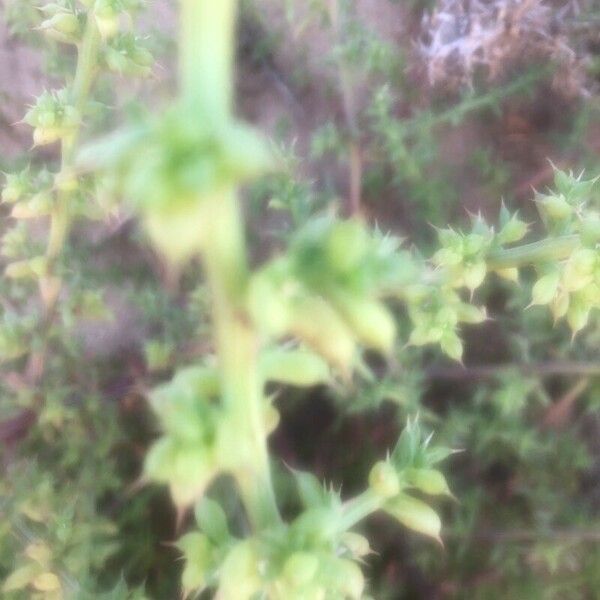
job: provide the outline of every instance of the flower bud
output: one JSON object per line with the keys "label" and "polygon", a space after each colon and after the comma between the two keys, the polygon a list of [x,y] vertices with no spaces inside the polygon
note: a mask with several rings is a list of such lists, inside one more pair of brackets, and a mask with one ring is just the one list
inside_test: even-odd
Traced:
{"label": "flower bud", "polygon": [[379,461],[372,468],[369,475],[369,485],[377,495],[385,499],[395,497],[400,491],[400,481],[395,469],[389,462],[383,461]]}
{"label": "flower bud", "polygon": [[3,579],[2,585],[0,589],[3,593],[9,596],[14,595],[10,592],[18,592],[23,590],[32,583],[33,579],[39,574],[40,566],[32,562],[30,562],[15,569]]}
{"label": "flower bud", "polygon": [[46,192],[39,192],[27,201],[18,202],[12,207],[11,216],[16,219],[30,219],[42,217],[50,213],[52,208],[52,196]]}
{"label": "flower bud", "polygon": [[411,468],[406,470],[405,474],[407,482],[424,493],[430,495],[445,495],[453,497],[446,480],[443,474],[439,470],[423,468],[419,469]]}
{"label": "flower bud", "polygon": [[440,534],[441,530],[441,520],[435,511],[422,501],[402,493],[401,495],[388,501],[383,509],[394,517],[401,523],[410,529],[433,538],[441,544]]}
{"label": "flower bud", "polygon": [[485,307],[479,307],[469,304],[461,303],[456,312],[459,322],[470,324],[478,324],[484,322],[487,317]]}
{"label": "flower bud", "polygon": [[286,561],[283,568],[284,576],[291,586],[297,588],[304,586],[312,582],[316,574],[319,567],[319,561],[316,555],[306,552],[294,552]]}
{"label": "flower bud", "polygon": [[484,249],[486,244],[486,238],[480,234],[472,233],[465,236],[463,240],[463,255],[467,257],[475,257],[481,253]]}
{"label": "flower bud", "polygon": [[365,585],[364,576],[359,566],[352,561],[341,559],[335,572],[338,578],[339,586],[339,591],[346,597],[355,600],[361,600]]}
{"label": "flower bud", "polygon": [[549,195],[538,195],[537,200],[541,213],[553,221],[563,221],[569,218],[573,214],[574,210],[572,206],[567,201],[564,195],[560,194],[555,196]]}
{"label": "flower bud", "polygon": [[335,307],[363,345],[368,348],[387,354],[392,350],[396,335],[396,324],[393,316],[384,304],[378,301],[356,296],[349,293],[339,292],[333,292],[328,295]]}
{"label": "flower bud", "polygon": [[570,297],[568,292],[559,292],[554,298],[550,305],[550,309],[552,314],[555,321],[564,317],[567,313],[569,307],[570,301]]}
{"label": "flower bud", "polygon": [[98,0],[95,7],[94,16],[98,29],[103,39],[106,40],[115,36],[119,32],[120,26],[120,16],[118,11],[110,5],[110,3],[106,0]]}
{"label": "flower bud", "polygon": [[48,264],[46,256],[39,256],[31,259],[28,259],[15,262],[8,265],[5,270],[5,275],[10,278],[17,279],[38,279],[46,275]]}
{"label": "flower bud", "polygon": [[329,382],[330,377],[329,366],[321,357],[306,349],[285,350],[280,348],[276,348],[264,352],[261,356],[261,368],[265,380],[278,382],[299,387],[309,387]]}
{"label": "flower bud", "polygon": [[463,345],[461,340],[454,331],[445,331],[440,340],[440,345],[443,352],[456,361],[461,361],[463,353]]}
{"label": "flower bud", "polygon": [[344,533],[341,540],[343,544],[354,558],[361,558],[369,554],[371,550],[369,542],[367,538],[361,535],[351,531],[349,531]]}
{"label": "flower bud", "polygon": [[150,74],[154,61],[152,54],[146,49],[140,45],[140,41],[131,33],[122,33],[112,38],[105,48],[104,53],[104,59],[108,68],[120,74],[126,74],[138,76],[146,76]]}
{"label": "flower bud", "polygon": [[364,577],[360,568],[353,561],[330,555],[322,554],[320,562],[320,568],[317,580],[326,591],[326,598],[342,598],[354,600],[359,600],[362,596],[365,585]]}
{"label": "flower bud", "polygon": [[151,447],[146,456],[144,467],[145,476],[154,481],[168,484],[175,505],[179,507],[188,507],[202,496],[206,487],[217,473],[214,463],[214,459],[210,450],[198,444],[189,444],[181,443],[170,437],[163,437]]}
{"label": "flower bud", "polygon": [[187,593],[194,590],[201,590],[205,587],[207,579],[207,574],[211,568],[213,563],[213,548],[209,540],[206,535],[197,532],[193,532],[185,535],[178,540],[177,546],[184,555],[185,561],[185,566],[182,575],[182,584]]}
{"label": "flower bud", "polygon": [[549,304],[555,297],[557,293],[560,280],[560,274],[557,270],[553,270],[540,278],[534,285],[532,289],[532,305],[542,305]]}
{"label": "flower bud", "polygon": [[25,549],[24,555],[43,566],[47,566],[52,560],[52,551],[48,545],[43,542],[38,540],[39,541],[31,542]]}
{"label": "flower bud", "polygon": [[443,335],[443,329],[435,326],[428,322],[424,323],[420,323],[414,327],[409,338],[409,344],[416,346],[421,346],[432,343],[435,343],[439,341]]}
{"label": "flower bud", "polygon": [[600,242],[600,213],[596,211],[590,211],[585,214],[580,225],[581,239],[584,245],[589,247],[593,247]]}
{"label": "flower bud", "polygon": [[76,175],[72,171],[68,170],[62,170],[58,173],[57,173],[54,179],[54,185],[57,190],[65,192],[72,192],[76,190],[78,186],[78,179]]}
{"label": "flower bud", "polygon": [[204,204],[200,199],[189,198],[191,199],[175,199],[171,207],[165,209],[156,207],[146,210],[143,219],[144,226],[150,239],[159,252],[173,264],[178,266],[201,251],[203,243],[204,226],[206,219]]}
{"label": "flower bud", "polygon": [[457,249],[449,248],[441,248],[436,252],[432,258],[432,260],[437,266],[444,267],[452,267],[460,265],[463,259],[461,252]]}
{"label": "flower bud", "polygon": [[574,335],[575,334],[586,326],[588,321],[591,310],[590,305],[579,302],[572,302],[567,311],[567,320]]}
{"label": "flower bud", "polygon": [[356,268],[364,257],[368,248],[368,235],[364,225],[357,220],[346,220],[334,224],[331,229],[327,237],[325,250],[327,261],[332,268],[341,273],[347,273]]}
{"label": "flower bud", "polygon": [[38,147],[55,143],[61,139],[61,129],[53,127],[52,128],[38,127],[34,129],[33,138],[34,146]]}
{"label": "flower bud", "polygon": [[5,257],[11,259],[15,259],[23,255],[26,251],[28,240],[27,232],[25,227],[21,225],[18,225],[7,230],[3,236],[0,245],[0,254]]}
{"label": "flower bud", "polygon": [[498,240],[503,244],[509,244],[520,241],[528,232],[529,229],[528,224],[518,218],[515,213],[510,219],[501,229],[498,235]]}
{"label": "flower bud", "polygon": [[567,291],[576,291],[581,289],[593,281],[594,277],[594,272],[600,262],[597,253],[593,250],[584,248],[574,251],[565,266],[562,279],[562,283]]}
{"label": "flower bud", "polygon": [[77,110],[67,102],[68,94],[64,89],[53,93],[45,92],[39,96],[35,104],[26,114],[23,121],[34,128],[33,138],[36,146],[49,144],[57,141],[72,134],[80,122],[80,116]]}
{"label": "flower bud", "polygon": [[259,560],[254,543],[250,539],[239,543],[230,550],[223,563],[220,570],[219,585],[216,597],[228,600],[247,600],[254,597],[257,593],[261,591],[262,585],[259,569]]}
{"label": "flower bud", "polygon": [[6,183],[2,191],[2,202],[7,203],[15,203],[31,190],[31,176],[29,173],[28,169],[27,169],[18,173],[12,173],[7,175],[6,179]]}
{"label": "flower bud", "polygon": [[349,373],[355,357],[355,346],[353,333],[332,307],[323,298],[307,296],[296,299],[291,309],[290,326],[291,331],[330,363],[345,373]]}
{"label": "flower bud", "polygon": [[247,308],[253,321],[262,332],[278,338],[289,330],[291,315],[290,305],[285,292],[286,287],[294,287],[293,283],[286,283],[285,279],[277,269],[266,269],[252,276],[247,291]]}
{"label": "flower bud", "polygon": [[58,592],[62,588],[60,580],[57,575],[51,572],[42,572],[35,577],[32,582],[32,585],[37,591],[47,593],[54,593]]}
{"label": "flower bud", "polygon": [[73,12],[64,11],[58,13],[42,22],[39,28],[47,35],[51,38],[60,42],[67,43],[78,43],[81,33],[81,24],[77,16]]}
{"label": "flower bud", "polygon": [[462,282],[469,290],[473,291],[481,285],[485,279],[487,272],[487,264],[483,261],[479,261],[468,265],[464,266],[462,270]]}

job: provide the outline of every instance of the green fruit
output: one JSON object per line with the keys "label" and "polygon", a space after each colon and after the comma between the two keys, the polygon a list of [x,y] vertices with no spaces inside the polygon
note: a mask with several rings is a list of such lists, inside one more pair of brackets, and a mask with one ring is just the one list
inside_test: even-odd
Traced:
{"label": "green fruit", "polygon": [[400,480],[393,465],[385,461],[379,461],[372,468],[369,475],[369,487],[379,496],[385,499],[392,498],[399,494],[401,489]]}
{"label": "green fruit", "polygon": [[351,330],[329,303],[320,297],[304,296],[295,299],[290,311],[290,330],[331,364],[338,368],[345,374],[349,374],[355,358],[355,347],[354,336]]}
{"label": "green fruit", "polygon": [[368,234],[363,224],[357,220],[348,220],[333,224],[326,241],[325,251],[328,264],[335,270],[341,273],[346,273],[356,268],[360,263],[366,254],[368,249]]}
{"label": "green fruit", "polygon": [[462,268],[462,282],[469,290],[473,291],[481,285],[485,279],[487,272],[487,265],[483,260],[469,265]]}
{"label": "green fruit", "polygon": [[178,540],[177,547],[183,552],[186,563],[182,574],[182,584],[185,591],[200,590],[204,588],[207,580],[207,573],[212,566],[213,560],[213,548],[207,536],[201,533],[193,532],[185,535]]}
{"label": "green fruit", "polygon": [[542,213],[546,215],[550,220],[557,221],[563,221],[569,218],[574,213],[574,209],[567,201],[564,195],[551,196],[541,196],[538,200]]}
{"label": "green fruit", "polygon": [[420,500],[404,494],[401,495],[391,500],[386,503],[384,510],[394,517],[401,523],[410,529],[433,538],[441,544],[440,534],[441,530],[441,522],[440,518],[432,508]]}
{"label": "green fruit", "polygon": [[370,544],[367,538],[362,535],[349,531],[342,536],[342,543],[354,558],[362,558],[371,552]]}
{"label": "green fruit", "polygon": [[584,245],[593,247],[600,242],[600,213],[593,211],[589,211],[582,220],[580,225],[581,239]]}
{"label": "green fruit", "polygon": [[306,349],[298,349],[286,350],[279,347],[263,352],[260,361],[263,375],[267,381],[275,381],[289,385],[301,387],[309,387],[329,382],[330,377],[329,366],[321,357]]}
{"label": "green fruit", "polygon": [[595,270],[600,262],[597,251],[585,248],[575,250],[568,260],[565,266],[562,278],[562,283],[566,290],[571,291],[576,291],[583,288],[593,281]]}
{"label": "green fruit", "polygon": [[286,561],[283,569],[285,577],[292,587],[299,587],[304,586],[312,582],[319,567],[319,562],[316,555],[306,552],[294,552]]}
{"label": "green fruit", "polygon": [[529,226],[515,215],[513,215],[509,221],[503,227],[498,235],[500,241],[504,244],[510,244],[521,240],[529,232]]}
{"label": "green fruit", "polygon": [[262,590],[262,583],[259,571],[259,560],[254,543],[250,539],[239,543],[229,551],[221,567],[217,597],[229,600],[249,600]]}
{"label": "green fruit", "polygon": [[343,292],[331,291],[328,296],[334,306],[357,337],[360,343],[366,347],[387,354],[392,351],[396,335],[396,324],[393,316],[386,306],[381,302]]}
{"label": "green fruit", "polygon": [[450,489],[444,476],[440,471],[433,469],[419,469],[411,468],[406,470],[405,475],[407,482],[424,493],[430,495],[443,495],[452,496]]}
{"label": "green fruit", "polygon": [[252,277],[248,286],[247,297],[247,307],[251,317],[261,332],[276,337],[283,335],[289,330],[291,318],[290,304],[284,291],[286,284],[276,269],[261,271]]}
{"label": "green fruit", "polygon": [[532,305],[542,305],[549,304],[555,297],[558,291],[560,279],[560,274],[557,269],[541,277],[534,285],[532,291]]}

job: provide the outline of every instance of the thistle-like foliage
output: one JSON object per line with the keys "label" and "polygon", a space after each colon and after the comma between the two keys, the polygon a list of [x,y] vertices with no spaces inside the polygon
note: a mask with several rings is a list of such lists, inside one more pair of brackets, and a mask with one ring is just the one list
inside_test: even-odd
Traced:
{"label": "thistle-like foliage", "polygon": [[[181,0],[180,91],[171,106],[79,151],[79,142],[88,112],[93,82],[103,68],[124,75],[148,75],[152,60],[129,25],[138,3],[132,0],[89,0],[78,4],[68,1],[45,5],[40,30],[56,41],[78,47],[76,76],[64,89],[42,93],[23,119],[33,130],[34,146],[61,143],[61,166],[36,172],[29,168],[9,175],[2,195],[18,225],[4,236],[0,250],[10,261],[5,276],[39,285],[43,318],[40,322],[7,312],[0,323],[0,351],[8,362],[28,353],[28,337],[36,326],[50,332],[63,282],[62,256],[72,222],[77,215],[89,216],[96,174],[136,212],[153,247],[179,270],[196,257],[201,260],[210,297],[212,344],[199,364],[184,366],[148,394],[161,432],[146,456],[141,480],[167,485],[180,517],[193,509],[196,525],[176,542],[183,557],[182,590],[186,596],[213,589],[218,599],[337,600],[367,598],[362,563],[370,551],[369,541],[354,529],[366,518],[378,511],[410,529],[442,543],[442,524],[434,503],[454,496],[438,464],[453,451],[435,446],[416,418],[409,421],[397,444],[364,475],[365,491],[349,499],[308,473],[292,472],[298,489],[299,509],[284,520],[272,480],[268,436],[278,425],[279,415],[267,385],[303,386],[348,384],[357,372],[364,372],[368,351],[389,359],[398,347],[436,345],[453,360],[462,361],[461,324],[479,324],[487,318],[478,292],[494,274],[518,283],[521,269],[534,269],[539,276],[532,290],[532,304],[549,305],[555,319],[566,318],[574,334],[585,326],[591,311],[600,308],[600,215],[594,203],[594,182],[556,170],[554,189],[535,198],[547,233],[543,238],[524,244],[530,226],[502,206],[497,225],[474,215],[470,230],[438,229],[439,247],[430,257],[356,218],[341,219],[329,212],[307,219],[279,253],[251,269],[237,187],[277,165],[260,135],[234,117],[232,109],[236,0]],[[52,560],[34,547],[9,584],[9,589],[33,589],[59,599],[63,585]],[[215,499],[213,483],[224,474],[234,484],[245,513],[237,522]],[[39,217],[50,219],[50,234],[46,249],[26,245],[27,221]],[[30,384],[39,383],[47,354],[45,346],[31,361]],[[101,304],[94,293],[81,296],[81,304],[93,311]],[[165,361],[161,347],[153,346],[146,352],[157,365]],[[399,327],[401,313],[407,315],[410,329]]]}
{"label": "thistle-like foliage", "polygon": [[[534,287],[534,302],[550,303],[567,291],[569,320],[575,331],[585,323],[579,305],[591,310],[597,301],[583,300],[583,290],[593,298],[597,284],[598,240],[587,205],[592,185],[557,171],[556,192],[537,199],[548,228],[548,239],[516,247],[529,233],[529,225],[502,207],[497,230],[477,215],[470,231],[439,230],[440,248],[429,260],[355,218],[343,220],[326,213],[310,220],[292,236],[285,250],[252,272],[248,267],[236,187],[268,166],[267,154],[256,135],[237,123],[231,113],[231,70],[235,0],[224,0],[217,9],[209,0],[182,0],[181,64],[182,86],[180,97],[162,116],[89,147],[81,161],[102,167],[116,181],[137,210],[155,247],[179,267],[195,255],[201,257],[211,293],[215,355],[199,366],[183,368],[149,396],[164,434],[147,454],[145,478],[167,484],[180,511],[194,507],[198,529],[184,535],[177,544],[186,559],[182,583],[185,594],[213,588],[220,599],[364,598],[365,581],[358,562],[369,550],[368,541],[351,529],[373,512],[383,511],[408,528],[440,541],[441,523],[429,497],[453,495],[437,464],[452,451],[432,446],[416,421],[410,421],[394,450],[371,469],[366,492],[345,501],[306,472],[295,474],[304,508],[290,523],[283,522],[271,481],[266,437],[278,424],[278,415],[264,389],[268,381],[301,387],[350,380],[366,349],[389,356],[397,344],[438,344],[453,360],[462,358],[460,323],[479,323],[486,319],[485,309],[471,301],[491,273],[518,281],[520,268],[561,269],[561,275]],[[227,473],[234,477],[252,532],[242,537],[231,533],[226,513],[206,493],[216,476]],[[407,339],[400,339],[395,314],[404,307],[413,325]],[[211,60],[223,67],[202,69]]]}
{"label": "thistle-like foliage", "polygon": [[[76,315],[105,319],[107,312],[100,291],[82,289],[66,258],[72,222],[81,217],[97,219],[103,215],[95,195],[94,179],[78,172],[74,163],[79,143],[93,115],[95,82],[107,72],[148,75],[152,58],[132,32],[132,17],[139,3],[127,0],[92,0],[85,2],[59,0],[38,5],[41,22],[35,32],[54,42],[75,47],[75,72],[68,75],[60,89],[42,91],[27,111],[21,123],[32,128],[33,147],[54,145],[59,159],[40,166],[40,159],[32,160],[32,166],[7,175],[1,198],[10,211],[9,223],[0,241],[0,251],[7,264],[3,274],[8,284],[0,318],[0,362],[19,383],[15,388],[1,389],[8,398],[10,416],[36,429],[30,442],[44,448],[38,459],[23,469],[17,459],[0,490],[3,520],[6,524],[0,545],[9,544],[14,553],[15,567],[3,583],[0,595],[57,599],[73,594],[83,598],[91,572],[99,570],[114,550],[114,524],[98,514],[98,498],[115,484],[113,474],[99,476],[95,490],[86,481],[85,469],[97,470],[98,457],[105,461],[111,449],[102,445],[115,437],[110,424],[102,421],[100,408],[93,397],[93,386],[78,393],[89,394],[81,405],[66,401],[69,376],[56,377],[57,364],[68,374],[65,364],[73,363],[71,328]],[[89,445],[89,435],[99,425],[106,440]],[[56,469],[57,481],[53,483],[43,465],[50,464]],[[87,466],[73,476],[73,456]],[[39,235],[40,223],[48,224],[48,238]],[[87,432],[82,424],[88,420],[95,423]],[[85,498],[77,497],[86,488]]]}

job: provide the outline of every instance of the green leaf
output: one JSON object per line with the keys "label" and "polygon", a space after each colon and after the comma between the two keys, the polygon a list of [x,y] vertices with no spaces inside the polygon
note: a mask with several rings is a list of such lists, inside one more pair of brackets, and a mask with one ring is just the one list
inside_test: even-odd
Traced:
{"label": "green leaf", "polygon": [[6,593],[24,589],[26,587],[31,583],[40,572],[40,566],[35,563],[29,563],[18,568],[11,572],[4,581],[2,587],[2,591]]}
{"label": "green leaf", "polygon": [[323,506],[329,504],[329,495],[321,483],[316,476],[308,472],[298,471],[294,470],[293,473],[302,503],[305,508],[314,508]]}
{"label": "green leaf", "polygon": [[408,528],[422,534],[430,537],[442,544],[440,536],[441,528],[441,520],[437,513],[429,506],[422,501],[405,494],[402,494],[386,503],[384,510]]}
{"label": "green leaf", "polygon": [[405,476],[408,483],[418,489],[422,492],[429,495],[445,495],[450,497],[454,497],[443,474],[438,470],[424,468],[426,469],[407,469]]}
{"label": "green leaf", "polygon": [[194,512],[195,518],[198,525],[211,541],[218,545],[227,541],[230,537],[227,521],[225,513],[219,504],[215,501],[207,497],[203,497],[196,505]]}
{"label": "green leaf", "polygon": [[309,387],[327,383],[330,379],[330,371],[327,362],[318,355],[311,351],[303,348],[293,349],[273,348],[263,352],[260,358],[261,367],[264,378],[268,381],[274,381],[289,385],[301,387]]}

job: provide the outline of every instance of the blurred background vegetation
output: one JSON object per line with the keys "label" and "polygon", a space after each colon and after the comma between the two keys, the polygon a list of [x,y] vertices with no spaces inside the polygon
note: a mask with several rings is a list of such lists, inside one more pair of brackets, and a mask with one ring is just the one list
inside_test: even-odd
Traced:
{"label": "blurred background vegetation", "polygon": [[[279,247],[296,227],[321,210],[360,211],[383,230],[397,233],[428,255],[434,250],[435,227],[464,225],[478,211],[494,222],[502,202],[534,223],[537,219],[532,188],[543,191],[553,178],[552,166],[600,173],[600,3],[595,0],[244,0],[238,48],[238,111],[270,135],[283,168],[247,189],[245,206],[255,262]],[[359,377],[342,390],[277,390],[283,420],[271,440],[277,471],[289,466],[310,470],[348,494],[361,486],[371,465],[390,448],[408,418],[418,414],[440,444],[463,450],[446,462],[445,471],[458,502],[443,507],[445,549],[374,517],[367,525],[375,553],[367,559],[371,593],[376,599],[600,599],[600,324],[598,317],[573,341],[566,325],[555,325],[543,307],[526,309],[532,283],[525,278],[517,289],[493,278],[479,293],[492,319],[466,332],[464,365],[453,363],[436,351],[400,347],[391,365],[371,363],[376,377]],[[41,391],[46,401],[41,415],[33,417],[30,393],[19,381],[18,360],[0,365],[0,581],[42,559],[56,565],[74,598],[175,598],[181,564],[171,542],[176,536],[175,515],[164,489],[137,485],[143,453],[157,433],[144,392],[179,366],[207,352],[207,297],[198,264],[188,268],[177,285],[145,243],[132,219],[104,205],[99,193],[99,206],[110,219],[77,227],[65,259],[68,292],[55,327],[52,357]],[[71,71],[73,56],[57,44],[49,52],[34,29],[42,19],[34,0],[4,0],[0,40],[0,169],[9,172],[28,163],[29,132],[15,124],[44,85]],[[105,80],[92,110],[93,131],[105,131],[150,104],[160,106],[175,87],[174,2],[153,0],[144,14],[145,43],[159,61],[152,77],[143,82]],[[36,331],[9,319],[14,305],[35,311],[27,285],[2,278],[0,282],[0,349],[43,343]],[[33,250],[42,238],[17,236],[2,218],[1,254],[6,259],[19,243]],[[47,598],[43,591],[36,595],[7,586],[2,598]],[[34,161],[56,161],[53,149],[36,152]],[[407,315],[397,314],[402,327],[408,329]]]}

